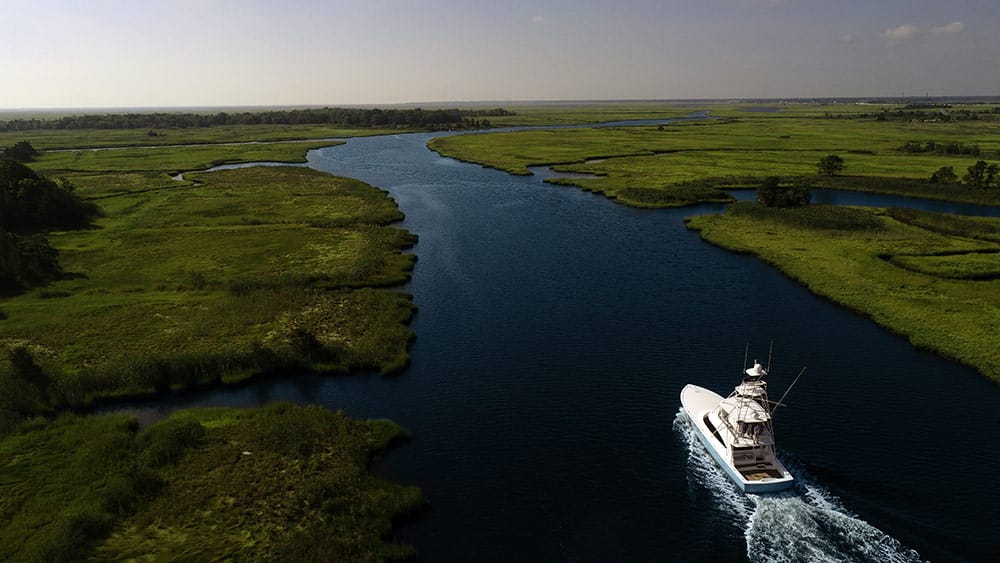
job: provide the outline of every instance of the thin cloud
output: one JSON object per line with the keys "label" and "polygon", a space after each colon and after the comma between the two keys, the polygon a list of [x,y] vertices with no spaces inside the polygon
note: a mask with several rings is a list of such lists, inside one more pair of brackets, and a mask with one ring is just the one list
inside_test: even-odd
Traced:
{"label": "thin cloud", "polygon": [[917,26],[910,24],[904,24],[893,28],[887,29],[883,32],[883,36],[894,42],[910,38],[918,34],[920,30]]}
{"label": "thin cloud", "polygon": [[957,22],[953,22],[946,25],[933,27],[931,28],[931,32],[935,34],[956,33],[961,33],[965,28],[965,23],[958,21]]}
{"label": "thin cloud", "polygon": [[530,23],[537,25],[542,23],[546,21],[546,18],[540,15],[535,15],[530,19]]}
{"label": "thin cloud", "polygon": [[853,35],[849,33],[844,35],[841,38],[841,42],[845,44],[853,44],[855,39]]}

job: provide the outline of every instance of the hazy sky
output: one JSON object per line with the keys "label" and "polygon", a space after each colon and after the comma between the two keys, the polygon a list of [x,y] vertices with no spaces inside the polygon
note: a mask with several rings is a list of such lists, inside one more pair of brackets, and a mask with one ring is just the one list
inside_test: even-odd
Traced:
{"label": "hazy sky", "polygon": [[486,100],[624,99],[1000,94],[1000,0],[360,0],[29,0],[0,12],[0,108],[343,104]]}

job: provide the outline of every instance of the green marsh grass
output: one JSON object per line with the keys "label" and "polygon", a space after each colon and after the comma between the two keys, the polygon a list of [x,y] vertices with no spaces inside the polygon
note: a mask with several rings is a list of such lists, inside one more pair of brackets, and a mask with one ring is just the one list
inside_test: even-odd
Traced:
{"label": "green marsh grass", "polygon": [[508,107],[516,115],[488,117],[493,126],[520,126],[563,125],[587,123],[602,123],[618,121],[653,119],[674,119],[686,116],[696,110],[671,104],[660,102],[629,102],[586,104],[576,102],[568,104],[520,105]]}
{"label": "green marsh grass", "polygon": [[[558,179],[549,182],[574,185],[612,197],[625,204],[640,206],[673,206],[721,199],[713,190],[691,191],[685,188],[694,182],[706,187],[758,182],[767,176],[816,178],[818,185],[978,203],[1000,203],[1000,192],[969,189],[963,186],[933,184],[927,181],[938,168],[948,165],[961,172],[977,160],[970,156],[906,153],[899,148],[909,141],[978,144],[988,159],[1000,156],[1000,119],[938,123],[878,121],[872,118],[829,119],[814,111],[782,107],[782,112],[767,114],[727,111],[724,119],[675,123],[661,128],[652,126],[538,130],[463,135],[432,139],[427,145],[440,154],[517,174],[529,174],[528,166],[553,165],[557,171],[591,174],[600,178]],[[819,178],[816,163],[827,154],[840,154],[847,165],[843,177]],[[667,193],[661,198],[649,197],[649,192],[632,190],[659,190]]]}
{"label": "green marsh grass", "polygon": [[906,208],[891,207],[886,210],[887,215],[901,222],[948,235],[960,236],[1000,243],[1000,222],[993,218],[983,217],[965,216]]}
{"label": "green marsh grass", "polygon": [[987,252],[974,252],[954,254],[909,256],[903,255],[889,257],[893,264],[912,271],[945,278],[964,280],[991,280],[1000,279],[1000,259],[997,255],[1000,249],[994,249]]}
{"label": "green marsh grass", "polygon": [[157,136],[150,136],[147,129],[40,130],[0,132],[0,146],[9,146],[19,141],[27,139],[39,150],[77,149],[81,148],[169,146],[194,144],[203,145],[229,143],[274,142],[342,138],[406,132],[406,130],[369,128],[349,129],[319,125],[236,125],[198,128],[166,128],[156,129]]}
{"label": "green marsh grass", "polygon": [[[271,406],[247,411],[220,409],[187,410],[142,431],[129,417],[61,415],[53,419],[24,417],[106,397],[144,395],[198,386],[230,383],[264,373],[403,369],[412,334],[407,326],[415,308],[409,295],[388,289],[407,280],[415,258],[405,253],[416,237],[390,225],[404,216],[385,193],[361,182],[292,166],[190,174],[181,182],[170,174],[224,162],[264,160],[302,161],[307,149],[332,144],[323,142],[47,153],[34,165],[50,175],[69,177],[81,195],[99,203],[104,213],[91,230],[50,233],[67,276],[45,288],[0,300],[0,560],[71,561],[88,559],[385,560],[412,558],[413,549],[388,540],[393,518],[422,507],[419,490],[376,480],[366,471],[371,459],[407,434],[389,421],[356,422],[318,407]],[[99,143],[117,133],[101,132]]]}
{"label": "green marsh grass", "polygon": [[[4,300],[3,309],[10,319],[0,324],[0,373],[4,367],[2,356],[19,347],[26,348],[52,381],[49,396],[52,404],[80,404],[102,396],[145,394],[171,389],[233,381],[264,372],[311,368],[323,371],[370,370],[395,371],[406,365],[406,346],[412,337],[406,325],[414,309],[407,294],[379,289],[405,283],[416,258],[402,252],[415,243],[415,237],[388,224],[403,218],[394,202],[382,192],[361,182],[294,167],[263,167],[193,175],[194,185],[127,193],[100,200],[106,213],[94,229],[51,234],[67,278],[40,290]],[[315,341],[318,350],[303,349],[302,332]]]}
{"label": "green marsh grass", "polygon": [[170,560],[392,560],[413,556],[413,549],[387,539],[393,518],[422,507],[420,491],[374,478],[367,470],[372,459],[408,434],[388,420],[357,421],[315,406],[300,407],[281,403],[250,411],[216,408],[183,411],[141,431],[135,419],[121,415],[79,417],[67,413],[53,420],[39,419],[26,422],[0,438],[0,558],[12,562],[145,559]]}
{"label": "green marsh grass", "polygon": [[934,220],[953,225],[950,234],[919,226],[916,221],[900,221],[877,209],[816,206],[794,209],[773,209],[740,202],[723,214],[688,218],[688,225],[708,241],[731,250],[751,254],[776,267],[814,292],[868,317],[889,330],[905,336],[917,347],[932,350],[970,365],[994,381],[1000,382],[1000,280],[995,275],[1000,268],[1000,244],[969,235],[1000,228],[1000,220],[980,218],[968,223],[976,228],[957,233],[951,220],[938,217]]}
{"label": "green marsh grass", "polygon": [[199,170],[222,164],[265,161],[290,162],[304,162],[307,150],[340,144],[340,141],[310,141],[299,143],[270,143],[203,145],[172,147],[127,148],[104,150],[91,150],[87,149],[46,152],[31,165],[34,170],[51,177],[65,176],[74,174],[159,172],[171,174],[191,170]]}

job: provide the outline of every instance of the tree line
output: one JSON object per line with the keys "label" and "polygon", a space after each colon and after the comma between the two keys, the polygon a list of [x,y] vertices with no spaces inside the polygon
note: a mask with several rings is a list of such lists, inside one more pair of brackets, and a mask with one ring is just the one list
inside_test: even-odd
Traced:
{"label": "tree line", "polygon": [[954,142],[944,143],[931,140],[924,143],[917,141],[909,141],[898,149],[902,152],[920,154],[927,153],[938,154],[979,156],[982,152],[978,144],[967,145],[960,142]]}
{"label": "tree line", "polygon": [[974,110],[966,108],[952,108],[948,106],[940,106],[911,104],[898,109],[883,109],[877,112],[841,114],[837,113],[825,112],[824,117],[830,119],[869,119],[873,118],[877,121],[904,121],[909,122],[914,121],[925,122],[976,121],[982,119],[995,119],[1000,112],[1000,105],[991,109]]}
{"label": "tree line", "polygon": [[56,280],[62,275],[57,252],[49,243],[45,235],[46,231],[84,228],[100,213],[93,203],[84,201],[75,194],[72,185],[66,181],[54,181],[38,175],[24,164],[10,157],[11,149],[6,149],[0,159],[0,294],[11,294]]}
{"label": "tree line", "polygon": [[502,108],[482,109],[398,109],[325,107],[323,108],[246,112],[188,113],[172,113],[166,112],[146,113],[87,114],[48,119],[16,119],[0,123],[0,131],[22,131],[56,129],[131,129],[188,128],[239,125],[301,125],[320,124],[351,128],[368,128],[375,127],[394,128],[449,129],[492,126],[489,120],[484,118],[516,115],[512,112]]}
{"label": "tree line", "polygon": [[[966,173],[960,178],[952,166],[943,166],[931,175],[930,184],[963,185],[981,190],[1000,189],[1000,165],[979,160],[966,169]],[[796,207],[808,205],[811,201],[811,186],[808,180],[800,178],[797,183],[789,185],[781,185],[779,177],[772,176],[764,179],[763,183],[757,188],[757,201],[767,207]],[[830,154],[820,159],[817,163],[818,174],[826,176],[835,176],[844,170],[846,166],[844,159],[837,154]]]}

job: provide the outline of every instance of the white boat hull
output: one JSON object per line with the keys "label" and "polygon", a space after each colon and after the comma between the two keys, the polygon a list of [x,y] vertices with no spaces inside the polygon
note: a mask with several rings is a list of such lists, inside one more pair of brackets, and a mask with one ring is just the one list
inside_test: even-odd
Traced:
{"label": "white boat hull", "polygon": [[780,474],[780,477],[766,477],[749,479],[733,465],[726,447],[712,433],[704,421],[705,415],[723,401],[723,397],[707,389],[695,385],[687,384],[680,393],[682,407],[694,430],[695,435],[717,463],[740,489],[748,493],[769,493],[790,489],[794,484],[794,478],[776,458],[772,462],[773,470]]}

